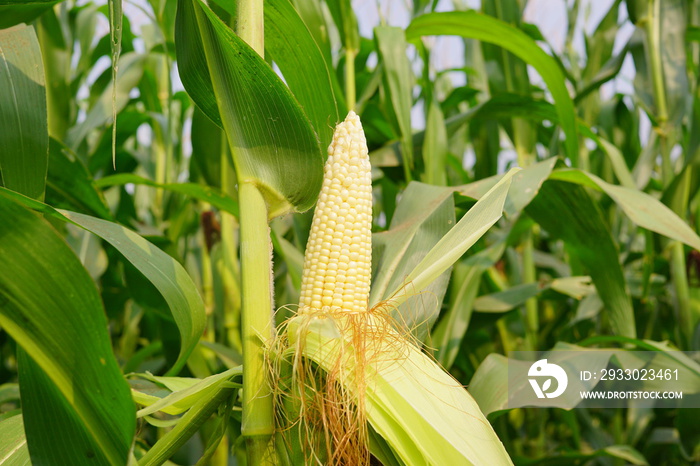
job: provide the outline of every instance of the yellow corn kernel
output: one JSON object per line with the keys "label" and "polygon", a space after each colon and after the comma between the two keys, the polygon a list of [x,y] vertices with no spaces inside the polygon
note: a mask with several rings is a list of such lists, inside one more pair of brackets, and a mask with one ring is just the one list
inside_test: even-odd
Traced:
{"label": "yellow corn kernel", "polygon": [[328,158],[324,168],[324,180],[315,212],[305,255],[300,302],[300,313],[328,308],[354,312],[367,311],[371,276],[371,247],[372,201],[371,172],[365,136],[359,117],[351,110],[345,120],[337,125],[332,141],[328,149]]}

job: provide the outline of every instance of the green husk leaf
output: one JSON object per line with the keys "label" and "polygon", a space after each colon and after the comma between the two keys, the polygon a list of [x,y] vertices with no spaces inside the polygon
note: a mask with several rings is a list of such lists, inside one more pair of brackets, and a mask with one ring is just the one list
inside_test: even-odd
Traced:
{"label": "green husk leaf", "polygon": [[420,292],[454,263],[494,224],[501,218],[512,177],[520,169],[512,169],[497,182],[462,218],[425,256],[394,291],[388,294],[390,302],[397,306],[404,302],[411,294]]}
{"label": "green husk leaf", "polygon": [[[406,341],[389,339],[378,342],[381,348],[374,348],[382,357],[368,360],[365,378],[372,381],[366,384],[365,399],[367,419],[377,433],[383,437],[394,452],[406,464],[512,464],[501,442],[469,393],[431,359]],[[286,329],[291,345],[301,342],[303,355],[317,363],[326,370],[333,370],[342,351],[353,351],[350,336],[341,334],[333,318],[316,318],[307,325],[300,324],[308,315],[292,319]],[[351,380],[354,369],[350,363],[341,369],[340,380]],[[347,387],[353,390],[351,382]]]}

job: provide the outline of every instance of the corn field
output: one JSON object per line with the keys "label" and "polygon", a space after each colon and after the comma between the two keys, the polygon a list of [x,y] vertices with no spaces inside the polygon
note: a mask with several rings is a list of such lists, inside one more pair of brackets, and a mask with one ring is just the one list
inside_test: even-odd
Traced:
{"label": "corn field", "polygon": [[[700,47],[700,3],[696,0],[376,0],[0,0],[0,465],[386,465],[700,465]],[[664,354],[683,367],[683,398],[674,409],[634,405],[603,409],[557,405],[512,407],[508,372],[522,352],[616,350],[616,365],[635,350]]]}

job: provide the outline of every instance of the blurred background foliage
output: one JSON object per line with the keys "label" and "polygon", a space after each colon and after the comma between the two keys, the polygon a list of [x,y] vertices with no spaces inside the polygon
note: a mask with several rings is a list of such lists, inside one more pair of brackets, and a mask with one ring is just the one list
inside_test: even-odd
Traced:
{"label": "blurred background foliage", "polygon": [[[276,0],[265,3],[265,60],[282,75],[325,151],[334,125],[352,107],[362,116],[373,164],[375,246],[373,303],[386,296],[437,240],[511,165],[526,168],[514,180],[504,217],[430,290],[407,301],[399,311],[438,362],[471,390],[516,464],[689,464],[700,461],[699,409],[505,409],[503,368],[512,350],[547,350],[563,342],[583,348],[614,347],[700,351],[700,255],[696,233],[700,228],[700,94],[700,5],[696,0],[532,1],[394,1]],[[115,3],[75,2],[4,2],[0,8],[0,44],[7,50],[24,20],[32,47],[20,45],[22,60],[39,57],[44,71],[48,139],[42,140],[40,123],[35,141],[48,155],[44,203],[130,228],[183,266],[202,296],[202,336],[176,314],[172,292],[154,283],[147,266],[115,244],[116,231],[99,232],[75,215],[69,218],[98,236],[45,212],[45,217],[74,252],[97,287],[106,314],[113,352],[120,370],[141,396],[161,397],[184,386],[169,386],[159,375],[204,378],[225,372],[233,378],[242,361],[237,181],[213,96],[201,82],[185,25],[176,21],[177,0],[125,1],[123,18],[109,14]],[[302,261],[312,213],[282,215],[271,222],[276,320],[282,322],[298,303]],[[232,410],[204,417],[198,434],[174,449],[170,464],[243,464],[238,400]],[[19,410],[17,339],[0,330],[0,426],[11,432],[10,423]],[[168,431],[179,412],[140,416],[136,432],[137,458]],[[12,186],[12,145],[3,146],[0,162],[5,187],[41,201],[43,186]],[[208,6],[225,24],[234,25],[235,5],[229,0],[212,0]],[[2,120],[3,144],[12,144],[10,120]],[[376,275],[389,260],[397,268],[392,275]],[[2,273],[13,275],[12,264],[4,263]]]}

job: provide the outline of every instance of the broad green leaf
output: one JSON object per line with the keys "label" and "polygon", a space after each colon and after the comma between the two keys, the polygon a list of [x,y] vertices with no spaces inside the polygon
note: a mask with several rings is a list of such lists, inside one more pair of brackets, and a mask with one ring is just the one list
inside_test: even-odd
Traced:
{"label": "broad green leaf", "polygon": [[173,393],[161,398],[132,388],[134,400],[145,407],[139,410],[137,414],[139,418],[161,411],[174,415],[180,414],[188,409],[201,399],[210,396],[216,389],[219,382],[227,380],[236,375],[242,375],[242,367],[237,367],[227,371],[202,379],[170,377],[158,377],[146,374],[140,376],[167,387]]}
{"label": "broad green leaf", "polygon": [[241,385],[229,382],[229,377],[218,382],[209,396],[200,398],[180,419],[173,429],[164,435],[139,461],[139,466],[153,466],[162,464],[167,460],[188,440],[193,436],[212,415],[216,410],[223,406],[230,409],[227,405],[232,395]]}
{"label": "broad green leaf", "polygon": [[505,312],[525,303],[529,299],[537,296],[542,291],[539,283],[527,283],[516,285],[503,291],[487,295],[481,296],[474,301],[474,311],[485,312]]}
{"label": "broad green leaf", "polygon": [[63,138],[68,128],[72,123],[70,115],[73,96],[70,90],[70,83],[73,71],[66,64],[70,59],[70,45],[62,33],[61,24],[55,11],[47,10],[35,25],[40,45],[46,76],[50,76],[49,84],[46,88],[48,117],[48,127],[50,136],[57,138]]}
{"label": "broad green leaf", "polygon": [[185,270],[178,262],[151,243],[132,231],[115,223],[64,210],[56,210],[49,206],[29,199],[5,189],[0,189],[0,198],[9,198],[39,212],[43,213],[59,220],[72,223],[99,236],[113,246],[155,286],[167,303],[180,334],[180,349],[177,361],[168,373],[175,374],[184,366],[188,356],[196,345],[205,327],[205,314],[203,302],[196,287]]}
{"label": "broad green leaf", "polygon": [[659,201],[651,196],[639,190],[610,184],[590,173],[574,169],[562,169],[554,172],[551,178],[579,184],[603,191],[613,199],[633,222],[642,227],[668,237],[682,242],[700,251],[700,238],[680,217]]}
{"label": "broad green leaf", "polygon": [[406,172],[410,173],[413,167],[413,154],[411,118],[411,111],[413,104],[412,92],[413,84],[413,76],[406,52],[407,46],[404,30],[398,27],[378,26],[374,31],[378,48],[383,64],[384,78],[397,124],[397,131],[400,136],[402,154]]}
{"label": "broad green leaf", "polygon": [[192,175],[197,174],[201,175],[206,183],[212,187],[221,189],[222,168],[222,157],[223,151],[227,151],[227,144],[225,135],[219,126],[214,123],[195,105],[192,118],[192,159],[190,164],[191,180],[197,181]]}
{"label": "broad green leaf", "polygon": [[499,292],[481,296],[476,299],[473,304],[473,310],[478,312],[495,313],[506,312],[524,304],[529,299],[537,296],[546,290],[552,289],[560,293],[567,295],[576,299],[581,299],[595,290],[590,285],[590,277],[585,276],[581,277],[576,277],[567,277],[555,279],[549,282],[544,282],[520,284]]}
{"label": "broad green leaf", "polygon": [[[365,385],[365,402],[367,418],[374,430],[381,436],[404,463],[409,465],[426,464],[444,465],[461,464],[512,464],[501,442],[469,393],[431,359],[410,343],[387,336],[386,343],[375,342],[369,346],[374,354],[382,354],[379,358],[368,358],[365,377],[372,382]],[[343,335],[334,319],[313,317],[307,325],[301,316],[291,320],[286,331],[293,349],[319,364],[324,370],[343,371],[338,380],[353,380],[347,375],[354,374],[353,358],[339,368],[335,361],[342,354],[357,350],[352,345],[352,335]],[[353,390],[352,384],[348,383],[346,389]]]}
{"label": "broad green leaf", "polygon": [[96,181],[97,186],[102,187],[129,184],[143,185],[166,190],[183,194],[210,204],[237,217],[239,213],[238,203],[229,197],[210,187],[192,183],[170,183],[160,184],[145,178],[132,174],[118,174],[105,177]]}
{"label": "broad green leaf", "polygon": [[[65,424],[53,423],[53,427],[77,425],[83,435],[62,442],[62,455],[70,455],[70,464],[80,464],[86,456],[95,458],[102,464],[125,465],[135,429],[134,406],[126,384],[113,355],[102,305],[94,283],[68,246],[48,224],[37,215],[5,197],[0,197],[0,237],[0,261],[13,264],[12,274],[0,274],[0,324],[18,343],[41,369],[22,381],[46,388],[44,400],[54,400],[53,391],[59,391],[69,410],[56,409],[60,412],[70,412],[73,419]],[[36,462],[51,463],[47,445],[54,445],[46,436],[46,430],[28,429],[30,448],[33,441],[38,449],[32,452]],[[95,449],[85,450],[77,447],[86,438]]]}
{"label": "broad green leaf", "polygon": [[[20,387],[23,403],[22,413],[29,451],[34,463],[42,463],[75,464],[88,459],[103,464],[115,464],[106,458],[98,439],[93,438],[89,432],[89,428],[80,417],[66,397],[35,361],[24,351],[18,351],[17,356]],[[58,420],[53,422],[47,420]]]}
{"label": "broad green leaf", "polygon": [[168,373],[176,374],[182,367],[201,336],[204,329],[206,319],[202,300],[196,287],[185,270],[177,261],[137,234],[128,229],[114,223],[69,211],[59,211],[63,216],[73,223],[99,236],[116,248],[155,286],[167,302],[180,334],[180,349],[177,361]]}
{"label": "broad green leaf", "polygon": [[20,1],[12,0],[0,0],[0,29],[7,28],[22,23],[29,23],[61,0],[24,0]]}
{"label": "broad green leaf", "polygon": [[[586,38],[586,51],[587,59],[582,73],[581,80],[582,84],[587,86],[596,79],[601,69],[611,57],[613,52],[613,48],[619,27],[618,22],[618,16],[620,0],[617,0],[609,7],[607,12],[600,22],[591,36]],[[590,124],[594,121],[600,110],[600,95],[591,95],[588,99],[583,99],[577,96],[580,112],[586,122]]]}
{"label": "broad green leaf", "polygon": [[406,301],[412,294],[421,292],[455,262],[494,224],[501,218],[507,193],[511,183],[511,178],[520,169],[512,169],[472,207],[448,233],[443,236],[406,277],[402,279],[399,286],[387,294],[393,304],[397,306]]}
{"label": "broad green leaf", "polygon": [[70,149],[51,137],[49,145],[49,161],[47,181],[47,202],[56,207],[70,208],[105,219],[111,219],[112,215],[98,186],[86,167]]}
{"label": "broad green leaf", "polygon": [[448,139],[444,116],[440,107],[435,101],[432,101],[429,107],[425,132],[425,142],[422,149],[422,155],[425,167],[425,171],[423,181],[430,184],[443,186],[447,184],[446,175],[446,161],[448,150]]}
{"label": "broad green leaf", "polygon": [[660,37],[658,38],[661,58],[661,71],[663,75],[663,83],[668,109],[668,119],[677,125],[688,111],[690,102],[688,97],[689,89],[685,41],[688,7],[683,0],[664,0],[660,12]]}
{"label": "broad green leaf", "polygon": [[30,466],[31,462],[24,432],[24,427],[21,414],[10,417],[0,422],[0,465],[5,466]]}
{"label": "broad green leaf", "polygon": [[0,31],[0,110],[0,166],[4,186],[33,198],[43,199],[47,168],[49,142],[43,66],[39,44],[33,27],[23,25]]}
{"label": "broad green leaf", "polygon": [[[20,344],[17,354],[25,431],[29,440],[29,451],[35,463],[58,461],[67,464],[81,463],[90,458],[102,464],[123,464],[134,432],[133,405],[123,391],[123,380],[111,352],[107,333],[98,333],[105,325],[102,307],[93,282],[73,255],[65,266],[75,274],[75,288],[61,286],[65,276],[48,281],[54,285],[38,294],[35,289],[43,285],[36,281],[43,274],[60,274],[60,270],[47,271],[45,262],[33,263],[35,271],[25,265],[24,270],[32,274],[35,280],[22,283],[22,277],[12,276],[19,282],[12,286],[0,284],[0,289],[5,289],[6,310],[10,325],[17,325],[17,316],[23,318],[21,325],[30,327],[28,313],[41,320],[36,307],[52,308],[50,293],[66,293],[61,310],[53,320],[48,319],[36,327],[45,326],[25,335],[9,332]],[[7,112],[10,117],[9,131],[2,134],[11,138],[4,146],[11,148],[9,162],[3,162],[5,184],[22,193],[43,200],[48,158],[48,134],[44,88],[34,83],[34,101],[22,83],[13,78],[8,83],[19,92],[10,93],[14,100],[14,109]],[[35,247],[33,240],[41,242],[44,261],[60,260],[61,254],[72,254],[63,241],[45,233],[51,240],[46,244],[38,237],[32,239],[32,228],[22,229],[21,222],[14,222],[11,214],[2,217],[12,226],[29,237],[19,237],[14,253],[22,254],[22,248]],[[47,356],[47,352],[67,343],[59,338],[42,346],[35,338],[46,338],[38,331],[53,332],[61,327],[73,344],[63,348],[63,355]],[[34,33],[24,38],[29,51],[28,64],[34,59],[34,64],[27,72],[43,80],[43,71]],[[67,329],[63,324],[66,316],[71,317],[76,310],[87,315],[84,322]],[[5,198],[6,206],[17,209],[15,215],[26,215],[26,222],[38,218]],[[104,383],[115,382],[113,389],[105,390],[94,383],[107,370]],[[72,292],[86,292],[85,301],[71,307]],[[79,352],[84,347],[95,359],[76,363],[71,360],[83,358]],[[124,411],[110,423],[104,422],[112,408]],[[79,397],[72,392],[76,382],[85,388]],[[17,57],[17,50],[0,53],[11,60]],[[37,224],[34,229],[54,231],[45,225]],[[77,382],[76,371],[83,373],[83,382]],[[15,66],[11,63],[2,68],[8,72]],[[28,32],[23,26],[12,31]],[[14,259],[7,258],[2,261],[16,263]],[[27,115],[34,115],[28,120],[22,118]],[[32,256],[26,255],[25,260],[32,260]],[[8,248],[14,243],[8,239]],[[46,418],[55,420],[47,424]],[[91,336],[93,341],[85,343]],[[55,248],[56,256],[51,254]]]}
{"label": "broad green leaf", "polygon": [[510,216],[514,216],[520,213],[535,197],[538,193],[542,185],[549,177],[558,159],[555,156],[548,159],[531,165],[521,170],[514,174],[504,208],[506,215]]}
{"label": "broad green leaf", "polygon": [[564,241],[569,249],[587,269],[606,308],[613,331],[619,335],[634,337],[636,332],[632,303],[628,293],[619,258],[619,251],[600,211],[583,187],[554,180],[550,180],[543,185],[539,193],[526,209],[527,213],[548,232]]}
{"label": "broad green leaf", "polygon": [[267,63],[224,24],[216,16],[201,0],[184,0],[178,3],[176,38],[179,70],[183,82],[191,97],[208,117],[223,126],[229,140],[239,181],[255,184],[265,197],[270,218],[291,211],[305,211],[314,204],[322,182],[322,155],[318,139],[307,117],[288,89]]}
{"label": "broad green leaf", "polygon": [[506,409],[508,396],[508,369],[509,359],[505,356],[495,353],[491,353],[480,363],[469,384],[469,390],[476,401],[481,411],[486,415]]}
{"label": "broad green leaf", "polygon": [[619,182],[623,187],[633,189],[636,187],[634,180],[630,171],[626,164],[624,157],[619,149],[603,138],[598,136],[594,133],[586,129],[581,132],[593,140],[607,156],[613,168],[613,170]]}
{"label": "broad green leaf", "polygon": [[337,27],[343,47],[354,51],[358,51],[360,47],[360,37],[358,27],[358,21],[352,7],[351,0],[339,0],[337,1],[325,2]]}
{"label": "broad green leaf", "polygon": [[561,126],[566,136],[566,152],[576,167],[578,159],[578,138],[575,112],[573,102],[565,85],[565,79],[556,61],[548,55],[529,37],[523,32],[494,18],[473,12],[446,12],[444,13],[431,13],[415,18],[406,31],[406,36],[409,41],[425,35],[458,35],[499,45],[520,58],[535,68],[547,85],[554,99]]}
{"label": "broad green leaf", "polygon": [[334,93],[329,69],[319,48],[311,34],[289,0],[269,0],[264,3],[265,27],[265,48],[279,68],[287,84],[312,124],[319,138],[321,149],[326,149],[330,143],[335,125],[341,120],[340,116],[347,112],[343,109],[339,112]]}

